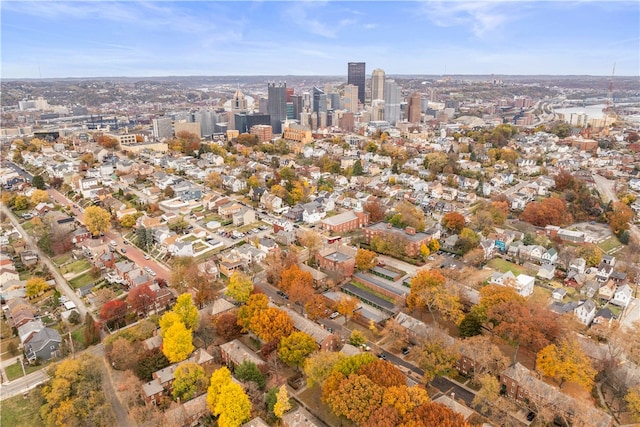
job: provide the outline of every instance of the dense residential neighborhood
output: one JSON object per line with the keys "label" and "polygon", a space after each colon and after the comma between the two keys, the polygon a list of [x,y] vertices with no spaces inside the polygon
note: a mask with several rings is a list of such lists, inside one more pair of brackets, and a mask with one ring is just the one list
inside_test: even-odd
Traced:
{"label": "dense residential neighborhood", "polygon": [[[97,407],[104,418],[90,425],[251,426],[425,425],[598,426],[625,425],[640,420],[640,305],[637,299],[640,271],[640,150],[637,123],[626,120],[630,110],[609,108],[604,116],[587,121],[555,112],[576,96],[588,97],[589,91],[545,82],[465,81],[433,78],[439,93],[425,96],[417,79],[388,79],[383,86],[406,94],[407,103],[387,120],[386,97],[375,99],[368,79],[366,100],[358,101],[356,85],[328,79],[310,87],[295,79],[292,86],[249,79],[242,85],[218,81],[196,101],[162,95],[173,83],[119,82],[130,93],[152,97],[144,106],[125,96],[81,105],[63,90],[68,83],[50,83],[50,87],[3,81],[3,101],[0,296],[2,304],[2,400],[22,394],[42,406],[39,417],[46,426],[83,417],[68,405],[84,398],[72,391],[63,402],[57,390],[71,372],[78,378],[102,377]],[[92,96],[111,90],[112,83],[97,80],[86,93]],[[39,370],[51,376],[26,384]]]}

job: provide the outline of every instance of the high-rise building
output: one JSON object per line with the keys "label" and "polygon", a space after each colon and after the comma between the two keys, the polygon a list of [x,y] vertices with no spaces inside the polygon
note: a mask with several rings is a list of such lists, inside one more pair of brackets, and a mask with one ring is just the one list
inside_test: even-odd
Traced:
{"label": "high-rise building", "polygon": [[286,108],[287,96],[286,83],[282,82],[278,83],[273,82],[268,84],[268,113],[271,117],[271,124],[274,134],[278,134],[282,133],[282,123],[286,118]]}
{"label": "high-rise building", "polygon": [[360,103],[364,105],[365,101],[365,92],[366,70],[366,64],[363,62],[348,62],[348,76],[347,83],[354,85],[358,87],[358,98]]}
{"label": "high-rise building", "polygon": [[235,123],[235,118],[236,114],[246,113],[248,109],[248,102],[239,87],[234,94],[231,100],[231,110],[229,116],[229,122],[228,129],[232,129],[237,130]]}
{"label": "high-rise building", "polygon": [[293,106],[293,114],[292,119],[296,120],[300,120],[300,115],[303,111],[303,97],[300,95],[292,95],[291,98],[291,102]]}
{"label": "high-rise building", "polygon": [[376,69],[372,71],[371,86],[371,97],[372,101],[375,100],[384,100],[385,72],[381,69]]}
{"label": "high-rise building", "polygon": [[419,123],[421,118],[421,96],[419,92],[414,92],[409,98],[405,115],[406,118],[409,123]]}
{"label": "high-rise building", "polygon": [[162,117],[152,120],[153,128],[153,136],[158,139],[167,139],[173,137],[172,119],[169,117]]}
{"label": "high-rise building", "polygon": [[401,90],[397,83],[393,80],[385,80],[384,101],[384,120],[388,121],[390,124],[394,125],[401,120],[401,109],[402,95]]}
{"label": "high-rise building", "polygon": [[322,112],[327,112],[327,97],[325,93],[320,89],[316,87],[313,87],[312,92],[312,111],[317,113]]}
{"label": "high-rise building", "polygon": [[347,111],[352,112],[358,112],[358,87],[354,85],[349,84],[344,87],[344,107]]}

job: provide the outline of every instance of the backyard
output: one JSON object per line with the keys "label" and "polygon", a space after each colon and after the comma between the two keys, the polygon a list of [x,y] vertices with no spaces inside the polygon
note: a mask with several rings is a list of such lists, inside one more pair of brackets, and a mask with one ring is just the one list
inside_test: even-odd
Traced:
{"label": "backyard", "polygon": [[510,271],[517,276],[524,273],[525,269],[521,266],[505,260],[501,258],[493,258],[486,264],[490,267],[503,273]]}
{"label": "backyard", "polygon": [[88,260],[84,259],[79,260],[75,261],[60,267],[60,272],[63,274],[71,273],[76,274],[83,272],[92,267]]}
{"label": "backyard", "polygon": [[102,274],[98,271],[96,275],[91,269],[85,273],[70,280],[69,283],[75,290],[89,284],[95,282],[100,279],[101,275]]}
{"label": "backyard", "polygon": [[609,254],[613,252],[617,249],[621,247],[622,245],[618,239],[614,236],[612,236],[599,243],[598,246],[602,251],[608,254]]}

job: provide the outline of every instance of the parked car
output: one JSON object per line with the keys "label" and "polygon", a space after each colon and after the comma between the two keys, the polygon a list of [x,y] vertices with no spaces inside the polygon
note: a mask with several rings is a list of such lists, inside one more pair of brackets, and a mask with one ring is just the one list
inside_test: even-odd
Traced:
{"label": "parked car", "polygon": [[289,298],[287,294],[282,291],[278,290],[280,291],[277,291],[277,294],[282,297],[282,298],[287,299]]}
{"label": "parked car", "polygon": [[403,355],[405,355],[409,354],[410,350],[411,349],[407,347],[403,347],[405,348],[401,348],[403,349],[401,350]]}
{"label": "parked car", "polygon": [[144,257],[145,260],[149,260],[150,258],[151,257],[147,254],[145,254]]}
{"label": "parked car", "polygon": [[340,315],[339,312],[335,311],[337,312],[333,312],[329,317],[332,319],[335,319],[336,318]]}

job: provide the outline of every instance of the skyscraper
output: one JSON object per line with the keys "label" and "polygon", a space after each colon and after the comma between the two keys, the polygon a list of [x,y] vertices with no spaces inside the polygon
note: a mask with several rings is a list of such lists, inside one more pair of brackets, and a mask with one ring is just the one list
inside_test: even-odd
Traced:
{"label": "skyscraper", "polygon": [[312,92],[312,111],[318,113],[323,112],[327,113],[327,97],[325,93],[317,87],[313,87]]}
{"label": "skyscraper", "polygon": [[344,87],[344,107],[347,111],[352,112],[358,112],[358,87],[354,85],[349,84]]}
{"label": "skyscraper", "polygon": [[421,116],[421,96],[419,92],[414,92],[410,97],[408,101],[406,113],[406,118],[409,123],[419,123]]}
{"label": "skyscraper", "polygon": [[401,119],[401,103],[402,97],[401,90],[397,83],[393,80],[385,80],[384,101],[385,101],[384,108],[384,120],[388,121],[390,124],[394,125]]}
{"label": "skyscraper", "polygon": [[271,124],[274,135],[282,133],[282,123],[286,118],[286,100],[287,98],[286,83],[277,83],[273,82],[268,84],[268,108],[267,106],[268,113],[271,117]]}
{"label": "skyscraper", "polygon": [[375,100],[384,100],[385,72],[381,69],[376,69],[372,71],[371,86],[371,97],[372,101]]}
{"label": "skyscraper", "polygon": [[364,105],[365,101],[365,87],[366,65],[364,62],[348,62],[348,79],[347,83],[354,85],[358,87],[358,98],[360,103]]}
{"label": "skyscraper", "polygon": [[160,117],[152,120],[153,127],[153,136],[158,139],[165,139],[173,137],[172,119],[169,117]]}

